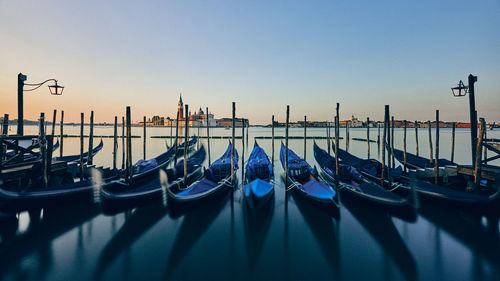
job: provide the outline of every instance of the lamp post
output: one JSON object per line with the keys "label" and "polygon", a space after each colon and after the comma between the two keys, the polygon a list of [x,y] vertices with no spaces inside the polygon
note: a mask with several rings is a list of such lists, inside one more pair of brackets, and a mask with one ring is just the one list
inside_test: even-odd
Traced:
{"label": "lamp post", "polygon": [[[23,127],[24,123],[23,118],[24,118],[23,113],[23,93],[27,91],[32,91],[37,89],[49,81],[53,81],[54,85],[48,85],[51,95],[62,95],[64,87],[57,84],[57,79],[48,79],[40,83],[33,84],[23,83],[27,80],[27,76],[20,73],[18,75],[18,116],[17,135],[22,136],[24,133]],[[30,89],[24,90],[24,86],[30,86],[35,87]]]}
{"label": "lamp post", "polygon": [[465,96],[468,91],[469,97],[470,114],[471,136],[471,142],[472,162],[472,166],[475,167],[476,142],[477,136],[477,113],[475,107],[474,83],[477,82],[477,77],[470,74],[468,77],[468,86],[463,84],[461,79],[457,87],[452,87],[452,92],[455,97],[460,97]]}

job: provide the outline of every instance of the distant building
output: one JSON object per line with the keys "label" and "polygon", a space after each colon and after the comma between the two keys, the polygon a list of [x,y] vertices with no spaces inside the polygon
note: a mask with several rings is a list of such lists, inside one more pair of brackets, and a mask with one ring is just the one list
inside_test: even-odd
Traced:
{"label": "distant building", "polygon": [[165,126],[165,118],[163,117],[157,116],[153,116],[151,120],[152,125],[155,126]]}
{"label": "distant building", "polygon": [[[192,127],[197,127],[199,126],[206,127],[208,122],[209,126],[213,127],[217,126],[217,120],[215,119],[213,114],[207,113],[204,112],[200,106],[199,110],[194,112],[192,115],[191,112],[188,112],[188,125]],[[179,127],[184,127],[186,122],[185,118],[184,106],[182,98],[182,95],[180,95],[178,103],[177,116],[172,118],[168,117],[164,119],[163,126],[176,126],[177,117],[179,118]]]}
{"label": "distant building", "polygon": [[[217,126],[222,127],[232,127],[232,118],[224,118],[216,120],[217,122]],[[235,126],[238,127],[242,127],[242,124],[246,125],[244,126],[249,126],[249,122],[248,119],[238,118],[236,118],[235,121]]]}
{"label": "distant building", "polygon": [[354,117],[354,115],[352,115],[349,121],[350,128],[351,127],[363,127],[363,122],[361,122],[361,121],[357,119],[359,118]]}
{"label": "distant building", "polygon": [[[205,112],[201,107],[196,111],[194,113],[188,112],[188,126],[193,127],[206,127],[207,123],[211,127],[232,127],[232,118],[215,119],[214,115],[208,112]],[[146,126],[170,126],[175,127],[178,119],[179,127],[185,127],[186,121],[186,114],[182,97],[180,94],[178,104],[177,113],[175,117],[163,117],[156,115],[151,118],[146,122]],[[241,127],[242,125],[249,126],[249,120],[242,118],[236,118],[235,123],[236,127]],[[311,122],[308,122],[308,126],[315,127],[319,127],[326,126],[326,122],[320,122],[315,121]],[[144,125],[143,121],[136,123],[141,126]],[[291,126],[297,126],[297,124],[290,123]],[[275,125],[283,125],[280,123],[276,122]]]}
{"label": "distant building", "polygon": [[191,115],[191,113],[189,118],[190,124],[190,126],[196,127],[199,126],[206,127],[208,121],[209,126],[214,127],[212,126],[217,126],[217,123],[215,119],[213,114],[208,114],[203,111],[201,107],[200,107],[198,111]]}

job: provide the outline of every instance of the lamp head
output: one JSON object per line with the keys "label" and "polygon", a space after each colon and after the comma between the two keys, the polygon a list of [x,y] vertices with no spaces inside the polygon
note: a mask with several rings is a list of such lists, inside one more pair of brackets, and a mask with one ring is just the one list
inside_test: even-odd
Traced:
{"label": "lamp head", "polygon": [[462,80],[461,79],[457,87],[455,87],[451,88],[452,92],[455,97],[459,97],[464,96],[466,95],[468,91],[468,87],[463,84]]}

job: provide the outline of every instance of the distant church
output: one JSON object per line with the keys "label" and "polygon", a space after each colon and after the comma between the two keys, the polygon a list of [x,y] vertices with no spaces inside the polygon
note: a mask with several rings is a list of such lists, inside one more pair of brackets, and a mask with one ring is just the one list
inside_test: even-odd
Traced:
{"label": "distant church", "polygon": [[[213,114],[209,114],[204,112],[201,107],[200,107],[197,113],[195,110],[194,114],[188,113],[189,119],[189,123],[188,121],[189,126],[195,127],[198,126],[205,126],[207,125],[207,121],[209,122],[210,126],[217,126],[217,123],[215,119]],[[179,118],[179,126],[184,126],[185,122],[185,118],[184,105],[182,98],[182,94],[180,94],[178,105],[177,113]]]}

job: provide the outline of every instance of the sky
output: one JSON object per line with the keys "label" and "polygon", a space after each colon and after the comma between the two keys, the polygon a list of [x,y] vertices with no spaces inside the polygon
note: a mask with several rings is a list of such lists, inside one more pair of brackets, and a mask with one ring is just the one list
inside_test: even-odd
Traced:
{"label": "sky", "polygon": [[236,101],[236,116],[250,119],[250,124],[268,124],[273,114],[278,122],[285,119],[286,105],[290,105],[291,120],[302,120],[305,114],[309,120],[332,120],[336,103],[340,103],[341,120],[353,115],[361,119],[382,120],[385,104],[389,104],[396,119],[421,120],[435,119],[435,109],[440,109],[440,119],[447,121],[469,121],[468,97],[454,98],[450,89],[471,73],[478,76],[476,87],[476,106],[479,116],[490,122],[500,122],[500,0],[420,0],[391,0],[369,1],[347,0],[315,1],[276,0],[254,1],[187,0],[179,1],[128,1],[0,0],[0,114],[8,113],[11,119],[17,118],[17,75],[20,71],[28,76],[27,83],[37,83],[49,78],[56,78],[65,88],[62,96],[50,96],[47,86],[24,94],[24,119],[36,120],[41,111],[51,118],[53,109],[65,110],[65,120],[78,122],[82,111],[88,117],[94,109],[96,122],[112,122],[115,115],[123,116],[127,105],[131,106],[133,122],[142,120],[142,116],[175,116],[179,92],[192,110],[207,107],[218,118],[231,116],[231,103]]}

